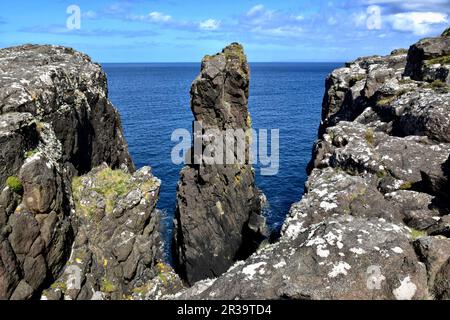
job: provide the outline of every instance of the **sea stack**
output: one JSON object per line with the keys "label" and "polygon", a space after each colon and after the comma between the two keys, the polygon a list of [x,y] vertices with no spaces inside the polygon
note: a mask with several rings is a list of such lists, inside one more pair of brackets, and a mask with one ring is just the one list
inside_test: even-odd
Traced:
{"label": "sea stack", "polygon": [[[177,205],[175,217],[174,255],[179,274],[190,284],[203,279],[216,277],[223,273],[237,260],[246,258],[254,251],[266,234],[265,220],[260,214],[259,192],[255,184],[254,172],[249,159],[249,145],[251,141],[251,120],[248,107],[250,72],[246,57],[241,44],[233,43],[214,56],[207,56],[203,59],[200,74],[193,82],[191,90],[191,108],[196,122],[201,124],[204,139],[209,128],[223,132],[230,129],[241,129],[245,134],[245,158],[244,162],[221,164],[207,164],[204,159],[182,168],[177,194]],[[234,151],[232,156],[236,161],[240,156]],[[198,132],[194,132],[194,140],[199,138]],[[189,158],[198,160],[198,154]],[[224,153],[230,149],[225,145]],[[201,147],[205,148],[204,141]]]}

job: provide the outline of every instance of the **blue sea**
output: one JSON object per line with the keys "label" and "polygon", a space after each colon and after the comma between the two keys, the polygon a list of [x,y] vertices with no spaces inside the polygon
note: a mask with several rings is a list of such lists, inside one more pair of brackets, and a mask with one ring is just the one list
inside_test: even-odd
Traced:
{"label": "blue sea", "polygon": [[[299,201],[303,193],[306,176],[305,170],[308,163],[320,120],[325,78],[333,69],[341,67],[343,63],[251,63],[251,85],[249,105],[254,129],[280,129],[280,165],[278,174],[274,176],[262,176],[257,164],[255,165],[257,186],[267,195],[270,206],[266,213],[269,225],[275,231],[279,230],[292,203]],[[174,63],[170,64],[151,63],[147,64],[103,64],[108,77],[110,98],[121,114],[122,122],[130,152],[137,167],[151,166],[155,175],[163,181],[158,208],[163,210],[166,229],[165,240],[170,239],[175,204],[177,183],[182,166],[172,164],[171,151],[175,144],[171,139],[172,131],[178,128],[191,129],[193,118],[190,108],[190,98],[189,94],[191,83],[200,71],[200,63]]]}

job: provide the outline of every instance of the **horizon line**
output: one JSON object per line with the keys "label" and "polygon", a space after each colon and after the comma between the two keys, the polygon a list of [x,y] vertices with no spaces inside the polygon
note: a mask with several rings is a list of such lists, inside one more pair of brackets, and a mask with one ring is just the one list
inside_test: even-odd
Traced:
{"label": "horizon line", "polygon": [[[149,61],[145,62],[99,62],[97,63],[104,64],[161,64],[166,63],[171,64],[169,63],[176,64],[199,64],[202,62],[188,61]],[[251,64],[254,63],[281,63],[279,64],[288,63],[345,63],[348,61],[329,61],[323,60],[325,61],[249,61],[247,62]]]}

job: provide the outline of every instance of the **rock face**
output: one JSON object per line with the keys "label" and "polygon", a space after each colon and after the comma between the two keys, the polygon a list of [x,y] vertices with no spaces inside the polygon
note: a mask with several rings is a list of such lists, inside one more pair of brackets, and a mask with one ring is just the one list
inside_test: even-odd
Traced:
{"label": "rock face", "polygon": [[[201,122],[204,134],[203,139],[208,136],[207,130],[216,129],[222,131],[229,129],[241,129],[246,143],[244,162],[232,161],[225,164],[208,164],[204,158],[199,163],[187,166],[182,170],[177,195],[177,207],[175,221],[174,253],[179,273],[190,285],[196,281],[222,274],[237,260],[245,258],[254,251],[266,235],[265,220],[260,214],[260,205],[259,194],[254,181],[254,173],[248,157],[251,137],[248,131],[252,127],[248,108],[249,84],[250,77],[249,69],[243,49],[239,44],[232,44],[215,56],[206,56],[202,62],[201,73],[192,84],[191,95],[191,108],[196,121]],[[236,149],[224,147],[223,154],[229,151],[233,160],[239,159]],[[203,142],[203,150],[207,144]],[[191,157],[196,160],[197,155]]]}
{"label": "rock face", "polygon": [[247,260],[236,264],[224,274],[216,279],[205,281],[174,296],[183,299],[199,298],[206,299],[412,299],[449,299],[449,220],[449,169],[450,142],[449,135],[450,89],[448,82],[450,35],[448,31],[440,37],[422,40],[408,50],[397,50],[387,57],[374,56],[358,59],[335,71],[327,79],[319,137],[314,147],[305,194],[302,200],[292,206],[278,242],[260,249]]}
{"label": "rock face", "polygon": [[[100,66],[92,62],[88,56],[64,47],[26,45],[0,50],[0,223],[0,299],[22,299],[37,298],[58,278],[49,291],[49,298],[119,298],[120,294],[131,294],[133,288],[151,276],[152,267],[159,255],[158,216],[155,209],[160,184],[146,168],[133,174],[134,168],[123,135],[119,115],[108,99],[106,77]],[[63,281],[76,266],[82,270],[83,280],[80,290],[71,290]],[[102,168],[78,179],[72,194],[72,181],[74,177],[85,174],[101,164]],[[120,174],[98,177],[105,172],[117,172],[103,166],[122,170]],[[102,284],[105,292],[100,295]]]}
{"label": "rock face", "polygon": [[92,170],[89,174],[74,179],[72,186],[76,210],[76,216],[78,228],[70,258],[61,277],[55,281],[50,290],[44,291],[44,297],[48,299],[59,299],[63,297],[67,299],[112,299],[117,300],[131,297],[134,290],[144,285],[156,275],[153,267],[162,260],[159,233],[159,215],[155,210],[159,192],[160,182],[157,178],[153,177],[148,167],[144,167],[132,175],[122,170],[112,170],[106,164]]}

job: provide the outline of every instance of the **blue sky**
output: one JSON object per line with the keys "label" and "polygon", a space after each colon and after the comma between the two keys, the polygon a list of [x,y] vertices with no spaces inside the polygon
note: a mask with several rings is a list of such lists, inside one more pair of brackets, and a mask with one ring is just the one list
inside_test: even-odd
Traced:
{"label": "blue sky", "polygon": [[[243,43],[250,61],[347,61],[363,55],[386,54],[395,48],[406,47],[423,37],[440,34],[450,23],[450,0],[332,0],[328,1],[308,0],[241,0],[237,1],[209,0],[118,0],[112,1],[100,0],[12,1],[0,0],[0,48],[26,43],[55,44],[69,46],[87,53],[100,62],[197,62],[203,55],[215,53],[227,44],[234,41]],[[66,11],[71,4],[80,8],[80,26],[70,30],[67,26],[67,19],[73,16]]]}

